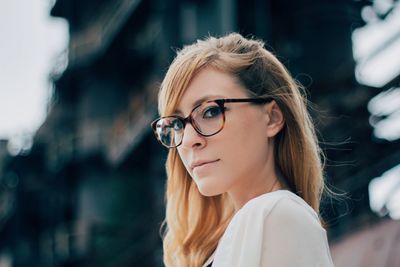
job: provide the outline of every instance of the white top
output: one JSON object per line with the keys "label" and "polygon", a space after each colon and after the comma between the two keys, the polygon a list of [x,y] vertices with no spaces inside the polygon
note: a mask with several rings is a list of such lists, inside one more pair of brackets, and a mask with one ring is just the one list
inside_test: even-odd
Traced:
{"label": "white top", "polygon": [[318,217],[314,210],[301,198],[288,190],[279,190],[261,195],[248,201],[233,217],[219,242],[216,250],[204,266],[213,261],[212,267],[327,267],[332,267],[333,265],[327,240],[326,232],[321,225]]}

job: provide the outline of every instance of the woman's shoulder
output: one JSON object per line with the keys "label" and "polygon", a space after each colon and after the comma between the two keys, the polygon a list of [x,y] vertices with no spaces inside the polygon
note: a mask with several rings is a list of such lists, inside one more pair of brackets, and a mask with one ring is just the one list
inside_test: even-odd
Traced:
{"label": "woman's shoulder", "polygon": [[265,219],[268,217],[276,217],[280,218],[284,220],[302,218],[303,221],[305,217],[318,222],[319,222],[318,216],[314,210],[300,197],[288,190],[279,190],[267,193],[254,198],[247,202],[237,213],[235,217],[241,218],[251,216],[249,217],[256,218]]}
{"label": "woman's shoulder", "polygon": [[276,191],[267,193],[254,198],[250,200],[238,211],[237,215],[242,214],[255,213],[253,212],[261,213],[267,217],[270,213],[270,212],[278,207],[283,213],[290,213],[294,211],[299,212],[306,213],[318,219],[318,216],[314,210],[300,197],[292,192],[288,190],[278,190]]}
{"label": "woman's shoulder", "polygon": [[[326,232],[321,225],[317,214],[302,198],[287,190],[279,190],[256,197],[249,201],[235,214],[220,241],[215,256],[215,266],[332,266],[330,258],[329,249],[326,236]],[[285,257],[282,251],[286,251],[292,257]]]}

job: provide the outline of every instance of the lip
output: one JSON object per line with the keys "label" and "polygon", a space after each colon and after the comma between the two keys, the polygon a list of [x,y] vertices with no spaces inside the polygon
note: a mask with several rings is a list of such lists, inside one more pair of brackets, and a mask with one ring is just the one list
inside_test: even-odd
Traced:
{"label": "lip", "polygon": [[190,166],[193,171],[194,169],[194,168],[206,165],[207,164],[213,163],[219,161],[219,159],[215,160],[206,160],[194,161]]}

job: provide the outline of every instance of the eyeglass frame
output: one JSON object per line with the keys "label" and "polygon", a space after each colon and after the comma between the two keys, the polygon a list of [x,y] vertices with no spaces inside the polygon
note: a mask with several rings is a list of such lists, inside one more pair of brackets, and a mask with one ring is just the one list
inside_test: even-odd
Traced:
{"label": "eyeglass frame", "polygon": [[[157,123],[159,120],[167,118],[176,118],[180,120],[183,125],[183,131],[189,122],[197,133],[204,137],[209,137],[218,134],[224,128],[225,122],[225,103],[251,103],[262,104],[269,103],[275,99],[272,97],[263,97],[261,98],[238,98],[234,99],[230,98],[222,99],[207,100],[195,106],[191,111],[187,117],[183,117],[178,115],[173,115],[160,117],[151,122],[151,127],[153,131],[156,136],[158,142],[164,146],[170,149],[175,148],[181,145],[183,140],[183,134],[180,143],[175,146],[166,146],[160,139],[156,129]],[[194,121],[192,114],[196,109],[205,103],[209,103],[210,102],[215,102],[221,109],[223,117],[223,122],[221,128],[216,132],[212,134],[208,135],[201,133],[198,127]]]}

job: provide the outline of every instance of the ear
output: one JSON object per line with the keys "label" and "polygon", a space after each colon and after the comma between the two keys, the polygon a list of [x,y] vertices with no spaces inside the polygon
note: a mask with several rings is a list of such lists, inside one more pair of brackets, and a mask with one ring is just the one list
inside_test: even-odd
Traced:
{"label": "ear", "polygon": [[266,126],[266,132],[268,137],[273,137],[277,135],[282,129],[285,123],[284,117],[282,112],[278,105],[277,105],[275,101],[273,101],[265,105],[265,110]]}

